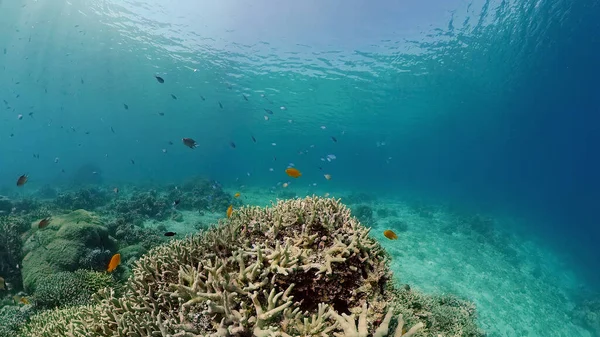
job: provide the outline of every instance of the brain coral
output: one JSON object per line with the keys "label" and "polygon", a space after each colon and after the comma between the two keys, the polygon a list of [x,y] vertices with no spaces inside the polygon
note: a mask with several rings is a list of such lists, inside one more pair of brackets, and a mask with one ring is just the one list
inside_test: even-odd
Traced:
{"label": "brain coral", "polygon": [[[56,318],[46,326],[57,326],[56,320],[62,320],[61,331],[45,331],[44,336],[59,336],[68,330],[68,336],[344,336],[358,337],[387,336],[390,326],[395,325],[395,336],[438,336],[438,332],[451,337],[436,322],[435,314],[427,312],[428,304],[418,305],[419,309],[401,307],[409,301],[400,299],[387,264],[387,256],[379,244],[369,236],[369,230],[352,217],[349,210],[336,199],[310,198],[280,201],[271,208],[245,207],[234,211],[231,218],[198,235],[157,247],[138,260],[122,296],[116,296],[114,292],[104,292],[94,307],[84,307],[76,314]],[[469,312],[457,309],[452,321],[458,332],[474,320]],[[476,336],[462,333],[454,336]],[[399,318],[392,321],[394,314]],[[409,329],[404,328],[405,320]]]}

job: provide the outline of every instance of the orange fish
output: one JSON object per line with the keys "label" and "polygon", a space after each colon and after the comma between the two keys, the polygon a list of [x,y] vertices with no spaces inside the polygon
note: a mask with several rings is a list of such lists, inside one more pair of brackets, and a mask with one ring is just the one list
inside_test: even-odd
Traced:
{"label": "orange fish", "polygon": [[227,210],[227,217],[230,218],[232,214],[233,210],[233,206],[231,205],[230,205]]}
{"label": "orange fish", "polygon": [[50,217],[40,220],[40,221],[37,228],[42,229],[46,227],[50,224],[51,220],[51,218]]}
{"label": "orange fish", "polygon": [[121,261],[121,257],[119,253],[118,253],[114,255],[113,256],[108,265],[107,272],[112,272],[119,266]]}
{"label": "orange fish", "polygon": [[28,299],[24,297],[21,297],[20,302],[26,305],[29,305],[30,303]]}
{"label": "orange fish", "polygon": [[399,238],[397,236],[392,230],[385,230],[383,233],[385,237],[391,240],[395,240]]}
{"label": "orange fish", "polygon": [[28,180],[28,176],[25,174],[19,177],[17,182],[17,186],[19,186],[19,187],[24,185],[27,181]]}
{"label": "orange fish", "polygon": [[290,167],[285,170],[288,176],[295,178],[297,178],[301,176],[302,175],[300,171],[298,169],[291,167]]}
{"label": "orange fish", "polygon": [[331,179],[331,175],[329,174],[324,174],[325,179],[330,180]]}
{"label": "orange fish", "polygon": [[238,198],[242,195],[238,192],[234,194],[235,199],[236,198]]}

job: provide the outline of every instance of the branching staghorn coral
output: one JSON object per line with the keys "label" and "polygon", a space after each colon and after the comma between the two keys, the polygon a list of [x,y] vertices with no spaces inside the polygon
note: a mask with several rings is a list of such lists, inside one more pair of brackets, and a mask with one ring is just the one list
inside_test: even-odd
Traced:
{"label": "branching staghorn coral", "polygon": [[[165,337],[276,336],[387,336],[393,314],[401,314],[395,336],[402,336],[405,318],[412,328],[404,336],[437,336],[440,331],[433,319],[422,323],[417,309],[402,308],[396,301],[386,255],[381,247],[337,199],[310,198],[280,201],[271,208],[247,207],[236,210],[230,218],[202,233],[155,248],[137,261],[121,297],[111,290],[100,291],[95,307],[83,307],[78,315],[62,323],[70,328],[68,333],[43,336],[161,336]],[[355,325],[353,314],[359,313],[359,325]]]}

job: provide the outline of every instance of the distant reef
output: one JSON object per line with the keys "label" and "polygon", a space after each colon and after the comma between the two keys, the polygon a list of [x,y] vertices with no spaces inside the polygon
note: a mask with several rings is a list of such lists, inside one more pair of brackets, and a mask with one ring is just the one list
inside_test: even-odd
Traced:
{"label": "distant reef", "polygon": [[[350,337],[385,336],[485,336],[476,323],[476,312],[473,304],[452,296],[430,296],[396,283],[389,268],[389,255],[339,200],[315,197],[279,201],[271,207],[241,207],[234,210],[231,217],[195,235],[146,248],[134,239],[126,244],[113,240],[117,229],[128,231],[124,225],[105,223],[93,213],[79,210],[55,217],[46,234],[37,237],[44,245],[36,247],[31,234],[24,247],[23,277],[25,289],[42,296],[49,310],[44,310],[34,295],[30,304],[4,307],[0,312],[0,321],[8,322],[16,337],[161,336],[165,337],[202,336],[346,336]],[[131,254],[133,262],[119,268],[115,275],[93,270],[94,263],[81,259],[96,249]],[[64,298],[52,303],[66,289],[71,289],[70,299],[79,299],[73,303]],[[227,205],[229,199],[215,195],[217,203]],[[142,208],[157,216],[151,207]],[[176,193],[194,193],[185,189]]]}

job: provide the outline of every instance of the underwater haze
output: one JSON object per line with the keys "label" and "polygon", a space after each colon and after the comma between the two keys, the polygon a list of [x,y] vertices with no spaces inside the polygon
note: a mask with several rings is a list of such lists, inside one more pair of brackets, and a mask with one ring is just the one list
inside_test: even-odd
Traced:
{"label": "underwater haze", "polygon": [[[600,336],[600,221],[600,156],[600,0],[380,0],[283,1],[269,0],[137,0],[0,0],[0,167],[0,192],[19,212],[18,199],[57,205],[51,198],[89,188],[100,190],[109,202],[152,188],[168,195],[191,179],[203,179],[236,203],[264,206],[277,199],[315,195],[341,198],[391,254],[392,270],[399,280],[429,293],[455,293],[477,304],[480,326],[491,336]],[[143,226],[192,233],[193,225],[148,216]],[[228,201],[211,204],[220,196],[210,194],[203,216],[215,221],[225,216]],[[0,296],[33,296],[26,283]],[[389,240],[381,234],[386,228],[396,231],[398,240]],[[478,222],[468,234],[462,226],[476,217]],[[191,206],[182,217],[193,220],[198,210]],[[302,172],[298,179],[285,172],[290,166]],[[180,201],[166,198],[169,213]],[[20,176],[27,175],[26,185],[16,186]],[[64,204],[59,209],[91,208]],[[186,146],[184,138],[192,138],[196,145]]]}

